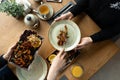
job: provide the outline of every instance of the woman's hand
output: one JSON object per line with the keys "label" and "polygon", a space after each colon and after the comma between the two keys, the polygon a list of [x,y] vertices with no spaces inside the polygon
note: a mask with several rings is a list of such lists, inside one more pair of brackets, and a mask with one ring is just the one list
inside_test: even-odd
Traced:
{"label": "woman's hand", "polygon": [[48,73],[47,80],[56,80],[56,77],[58,74],[62,69],[63,68],[65,67],[66,63],[66,58],[65,60],[66,52],[65,54],[64,50],[61,50],[54,59],[53,58],[52,64],[50,68]]}
{"label": "woman's hand", "polygon": [[73,18],[73,14],[70,12],[66,12],[68,13],[63,14],[59,17],[55,19],[55,21],[64,20],[66,19],[71,20]]}
{"label": "woman's hand", "polygon": [[79,49],[83,48],[94,41],[92,39],[91,37],[83,37],[80,42],[77,46],[76,49]]}
{"label": "woman's hand", "polygon": [[3,55],[3,58],[8,61],[8,60],[13,52],[14,48],[15,50],[16,45],[15,45],[11,47],[10,47],[7,52],[7,53]]}

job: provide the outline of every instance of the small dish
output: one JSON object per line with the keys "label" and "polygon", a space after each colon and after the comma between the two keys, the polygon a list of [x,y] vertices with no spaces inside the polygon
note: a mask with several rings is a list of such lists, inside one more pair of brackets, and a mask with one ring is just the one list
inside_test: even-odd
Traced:
{"label": "small dish", "polygon": [[54,50],[54,52],[53,50],[49,56],[48,56],[46,60],[47,60],[47,62],[51,65],[52,62],[54,58],[55,58],[59,51],[58,50]]}
{"label": "small dish", "polygon": [[38,17],[43,20],[48,20],[52,17],[54,12],[52,6],[50,4],[44,3],[44,4],[48,6],[50,10],[50,12],[47,18],[45,18],[38,13],[37,14]]}
{"label": "small dish", "polygon": [[48,58],[48,60],[50,61],[50,65],[51,64],[53,60],[56,56],[55,54],[51,54]]}
{"label": "small dish", "polygon": [[84,71],[83,67],[77,63],[78,64],[73,64],[71,67],[71,72],[72,76],[76,77],[74,78],[79,78],[83,75]]}

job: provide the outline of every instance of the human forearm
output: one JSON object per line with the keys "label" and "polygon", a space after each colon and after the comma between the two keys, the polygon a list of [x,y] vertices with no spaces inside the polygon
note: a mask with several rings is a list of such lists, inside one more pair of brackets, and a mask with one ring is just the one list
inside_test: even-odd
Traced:
{"label": "human forearm", "polygon": [[52,73],[48,73],[47,80],[56,80],[58,73],[50,72]]}
{"label": "human forearm", "polygon": [[79,0],[76,4],[76,5],[71,8],[70,11],[74,16],[75,16],[86,10],[86,9],[88,5],[88,1],[90,0]]}
{"label": "human forearm", "polygon": [[58,69],[60,68],[55,67],[57,66],[52,65],[51,66],[48,73],[47,80],[56,80],[57,75],[59,74],[59,70]]}
{"label": "human forearm", "polygon": [[[66,53],[64,53],[64,49],[62,49],[53,60],[52,63],[51,67],[50,68],[48,73],[47,80],[56,80],[56,78],[57,76],[64,67],[66,64],[66,57],[65,59]],[[60,64],[60,65],[59,66],[59,64]]]}
{"label": "human forearm", "polygon": [[120,30],[119,27],[112,27],[114,28],[105,29],[98,32],[90,36],[92,38],[93,42],[97,42],[105,40],[110,39],[114,37],[118,34],[120,33],[119,30]]}

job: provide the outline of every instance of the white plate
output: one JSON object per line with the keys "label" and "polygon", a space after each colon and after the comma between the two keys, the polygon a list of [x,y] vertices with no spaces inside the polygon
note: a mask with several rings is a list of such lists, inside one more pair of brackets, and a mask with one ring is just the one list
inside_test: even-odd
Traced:
{"label": "white plate", "polygon": [[53,15],[53,9],[51,5],[46,3],[43,3],[48,6],[50,10],[50,14],[49,14],[48,18],[42,18],[44,17],[39,14],[37,14],[39,18],[43,20],[47,20],[51,18]]}
{"label": "white plate", "polygon": [[24,69],[17,67],[16,70],[17,75],[19,80],[44,80],[46,76],[47,72],[47,65],[44,59],[38,55],[36,55],[34,60],[30,66],[30,69],[28,71]]}
{"label": "white plate", "polygon": [[[81,37],[80,29],[79,28],[73,21],[67,20],[63,20],[56,22],[53,24],[51,26],[49,30],[49,33],[48,34],[50,43],[52,44],[55,49],[60,50],[63,48],[65,48],[65,51],[69,51],[75,48],[79,42]],[[68,38],[66,43],[62,46],[60,46],[57,44],[58,40],[57,37],[59,34],[60,30],[64,30],[64,26],[66,25],[68,29],[68,37],[70,38]]]}

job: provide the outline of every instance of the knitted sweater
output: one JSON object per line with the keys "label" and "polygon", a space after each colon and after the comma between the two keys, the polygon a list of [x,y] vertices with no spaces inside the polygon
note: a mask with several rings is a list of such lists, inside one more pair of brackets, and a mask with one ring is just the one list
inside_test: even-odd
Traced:
{"label": "knitted sweater", "polygon": [[92,38],[93,42],[96,42],[104,40],[109,39],[120,33],[120,0],[78,0],[76,5],[75,6],[71,8],[70,12],[75,16],[81,13],[82,12],[84,12],[90,16],[93,20],[101,29],[102,30],[96,33],[91,35],[90,37]]}

